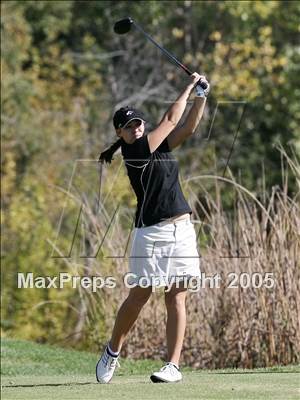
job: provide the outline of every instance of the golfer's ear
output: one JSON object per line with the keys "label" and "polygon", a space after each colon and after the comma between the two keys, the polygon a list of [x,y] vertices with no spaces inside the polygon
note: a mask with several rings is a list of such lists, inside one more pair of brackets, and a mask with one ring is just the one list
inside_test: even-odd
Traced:
{"label": "golfer's ear", "polygon": [[120,137],[121,132],[121,128],[117,128],[116,131],[117,136]]}

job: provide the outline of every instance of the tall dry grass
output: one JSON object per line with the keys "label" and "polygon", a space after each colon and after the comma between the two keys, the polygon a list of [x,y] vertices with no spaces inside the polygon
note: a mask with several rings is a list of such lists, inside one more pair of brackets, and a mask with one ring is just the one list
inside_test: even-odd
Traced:
{"label": "tall dry grass", "polygon": [[[300,182],[299,163],[289,158],[283,149],[279,148],[286,167],[282,168],[283,187],[274,187],[269,194],[266,190],[259,197],[237,183],[233,177],[203,176],[193,178],[202,194],[201,201],[190,180],[185,182],[185,187],[190,189],[189,201],[193,204],[195,229],[199,234],[199,247],[201,251],[201,270],[207,277],[220,273],[221,283],[219,288],[206,287],[195,292],[189,292],[187,300],[187,326],[182,355],[182,364],[203,368],[243,367],[247,368],[296,363],[300,360],[300,287],[299,273],[300,255],[300,225],[299,196]],[[122,283],[122,277],[127,271],[128,258],[105,258],[105,254],[121,255],[128,244],[128,235],[117,222],[106,237],[105,245],[97,259],[89,259],[84,267],[72,264],[73,272],[80,270],[86,274],[114,275],[119,283],[116,289],[102,289],[94,293],[80,289],[81,313],[79,313],[77,330],[85,332],[85,336],[79,335],[78,339],[89,341],[92,348],[97,348],[109,338],[118,308],[129,292]],[[163,290],[154,294],[142,311],[122,350],[123,355],[135,358],[166,358],[166,342],[165,331],[166,315]],[[85,243],[94,251],[110,221],[110,217],[104,213],[99,220],[87,202],[85,208],[85,222],[89,234]],[[229,273],[257,275],[248,287],[238,284],[236,288],[229,288]],[[223,192],[229,188],[234,194],[234,205],[232,213],[225,211],[222,202]],[[259,288],[259,275],[264,279],[267,272],[274,278],[274,287],[268,288],[263,284]],[[289,176],[291,172],[299,191],[291,197],[289,193]],[[214,191],[205,189],[207,181],[214,182]]]}

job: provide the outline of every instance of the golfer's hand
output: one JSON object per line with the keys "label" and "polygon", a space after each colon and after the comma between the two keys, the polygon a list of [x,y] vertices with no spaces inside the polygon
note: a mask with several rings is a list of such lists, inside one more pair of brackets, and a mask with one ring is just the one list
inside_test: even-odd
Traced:
{"label": "golfer's hand", "polygon": [[198,81],[202,78],[206,78],[205,77],[195,72],[191,75],[190,76],[191,82],[190,84],[194,86],[195,86]]}
{"label": "golfer's hand", "polygon": [[210,89],[210,85],[208,81],[205,76],[201,75],[195,86],[196,96],[199,97],[207,97],[209,93]]}

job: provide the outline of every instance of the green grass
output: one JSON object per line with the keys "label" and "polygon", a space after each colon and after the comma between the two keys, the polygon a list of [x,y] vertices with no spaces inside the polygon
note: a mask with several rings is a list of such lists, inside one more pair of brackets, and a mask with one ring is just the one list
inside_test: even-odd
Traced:
{"label": "green grass", "polygon": [[[71,350],[67,350],[63,348],[46,345],[41,345],[26,341],[21,340],[1,339],[1,375],[14,377],[17,376],[41,376],[45,375],[50,376],[67,375],[83,375],[94,374],[95,366],[100,354],[93,354],[86,352]],[[143,374],[145,371],[161,367],[161,361],[143,360],[137,361],[122,359],[121,363],[123,367],[119,370],[119,374]]]}
{"label": "green grass", "polygon": [[100,385],[96,383],[94,373],[98,355],[88,353],[69,350],[18,340],[2,339],[1,344],[1,365],[2,399],[85,399],[108,399],[112,400],[121,399],[188,399],[216,399],[220,400],[265,399],[280,400],[299,399],[300,366],[276,367],[266,369],[244,370],[240,369],[205,371],[197,371],[187,368],[182,369],[184,378],[183,383],[173,384],[152,384],[149,379],[151,372],[162,366],[162,362],[147,360],[134,361],[121,359],[121,368],[117,370],[112,382],[107,385]]}

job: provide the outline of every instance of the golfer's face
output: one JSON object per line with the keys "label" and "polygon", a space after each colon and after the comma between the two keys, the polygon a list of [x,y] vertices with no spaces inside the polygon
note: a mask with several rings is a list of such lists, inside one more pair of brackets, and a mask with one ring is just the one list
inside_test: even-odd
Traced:
{"label": "golfer's face", "polygon": [[130,144],[134,142],[136,140],[142,137],[144,132],[145,127],[144,125],[144,121],[138,120],[133,120],[125,127],[121,129],[121,135],[125,141],[126,142]]}

